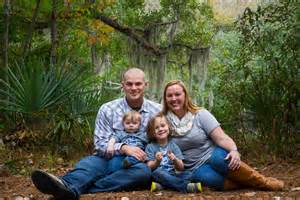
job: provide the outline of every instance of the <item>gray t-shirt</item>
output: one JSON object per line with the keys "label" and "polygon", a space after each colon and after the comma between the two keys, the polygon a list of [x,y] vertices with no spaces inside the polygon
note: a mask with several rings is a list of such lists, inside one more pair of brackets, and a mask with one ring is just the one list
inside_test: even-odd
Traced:
{"label": "gray t-shirt", "polygon": [[195,115],[193,122],[193,126],[190,133],[186,135],[182,136],[173,136],[173,140],[180,148],[183,154],[184,158],[185,169],[189,170],[193,170],[197,168],[206,162],[210,157],[215,147],[214,143],[208,135],[216,128],[220,126],[219,122],[216,119],[210,112],[205,109],[200,109]]}

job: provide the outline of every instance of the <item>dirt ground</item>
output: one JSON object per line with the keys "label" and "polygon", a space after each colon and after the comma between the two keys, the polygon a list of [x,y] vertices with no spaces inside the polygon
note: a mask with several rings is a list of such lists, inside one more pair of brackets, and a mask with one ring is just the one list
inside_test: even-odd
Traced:
{"label": "dirt ground", "polygon": [[[146,190],[142,191],[122,192],[102,193],[82,195],[80,199],[83,200],[114,200],[120,199],[120,200],[143,199],[154,199],[165,200],[169,199],[178,200],[192,200],[196,199],[203,200],[237,200],[241,199],[243,200],[250,199],[265,200],[269,199],[278,200],[300,200],[300,164],[296,163],[285,163],[281,162],[279,163],[272,163],[266,166],[256,169],[268,176],[272,176],[280,179],[285,182],[285,188],[283,191],[273,192],[259,191],[251,189],[246,189],[233,191],[219,192],[213,191],[206,188],[205,187],[203,193],[193,194],[185,194],[169,191],[164,191],[156,193],[152,193]],[[43,200],[52,199],[50,196],[40,193],[33,185],[29,177],[27,176],[14,176],[3,173],[0,176],[0,200]],[[60,175],[61,173],[56,173],[56,175]]]}

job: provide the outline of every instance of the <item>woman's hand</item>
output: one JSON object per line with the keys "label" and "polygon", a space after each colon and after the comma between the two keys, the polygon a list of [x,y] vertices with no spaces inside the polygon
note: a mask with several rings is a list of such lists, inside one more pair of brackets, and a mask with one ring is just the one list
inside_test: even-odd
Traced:
{"label": "woman's hand", "polygon": [[240,159],[240,155],[238,151],[237,150],[233,150],[229,152],[225,158],[225,160],[229,160],[229,164],[228,166],[230,170],[235,170],[239,168],[240,166],[241,161]]}
{"label": "woman's hand", "polygon": [[229,151],[229,152],[225,158],[223,159],[228,160],[229,160],[229,164],[228,166],[230,170],[235,170],[239,168],[241,160],[240,159],[240,155],[238,151],[236,150],[230,150],[233,149],[237,149],[237,147],[234,141],[226,134],[224,132],[221,127],[216,127],[210,134],[210,136],[215,143],[219,146]]}

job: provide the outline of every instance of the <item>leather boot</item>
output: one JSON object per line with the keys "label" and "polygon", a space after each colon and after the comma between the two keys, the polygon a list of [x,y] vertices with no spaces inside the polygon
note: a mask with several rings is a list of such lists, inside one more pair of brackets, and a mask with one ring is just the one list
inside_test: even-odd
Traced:
{"label": "leather boot", "polygon": [[228,191],[226,190],[230,190],[241,189],[243,186],[242,185],[235,182],[231,180],[227,179],[225,179],[224,182],[223,190]]}
{"label": "leather boot", "polygon": [[228,176],[228,178],[243,185],[264,190],[272,190],[270,191],[282,190],[284,186],[284,182],[274,178],[270,177],[266,177],[254,169],[243,162],[241,162],[240,168],[237,170],[231,171],[230,169]]}

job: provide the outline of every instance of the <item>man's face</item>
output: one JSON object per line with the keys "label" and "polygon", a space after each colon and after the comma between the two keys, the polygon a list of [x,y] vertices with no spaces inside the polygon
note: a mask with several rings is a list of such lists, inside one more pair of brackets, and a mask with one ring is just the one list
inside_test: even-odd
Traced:
{"label": "man's face", "polygon": [[138,73],[131,72],[127,73],[122,82],[122,86],[126,96],[126,98],[129,103],[139,101],[143,99],[145,87],[147,86],[144,75],[143,73]]}

